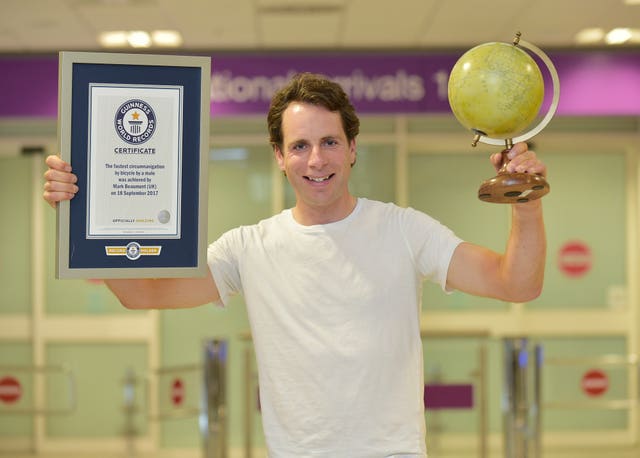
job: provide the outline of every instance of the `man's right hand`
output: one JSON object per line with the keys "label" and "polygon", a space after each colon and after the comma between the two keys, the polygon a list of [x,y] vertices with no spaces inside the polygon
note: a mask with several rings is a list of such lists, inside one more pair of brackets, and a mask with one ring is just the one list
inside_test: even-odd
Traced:
{"label": "man's right hand", "polygon": [[72,173],[72,169],[70,164],[64,161],[58,155],[51,155],[46,158],[45,162],[49,169],[44,174],[45,179],[43,197],[54,209],[57,205],[58,201],[69,200],[73,198],[79,189],[76,184],[77,180],[77,176]]}

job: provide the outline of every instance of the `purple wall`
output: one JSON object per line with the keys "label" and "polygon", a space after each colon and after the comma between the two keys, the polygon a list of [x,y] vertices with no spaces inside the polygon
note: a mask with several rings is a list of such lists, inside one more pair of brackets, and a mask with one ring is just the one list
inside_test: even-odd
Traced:
{"label": "purple wall", "polygon": [[[301,71],[324,73],[339,81],[350,95],[355,106],[363,114],[404,113],[450,113],[446,92],[448,74],[460,54],[374,54],[360,53],[356,54],[290,54],[230,55],[212,56],[212,99],[211,112],[213,116],[265,114],[272,94],[291,74]],[[558,115],[640,115],[640,53],[630,51],[613,53],[593,52],[555,53],[550,55],[560,75],[561,93]],[[57,57],[0,57],[0,86],[2,90],[0,117],[57,117]]]}

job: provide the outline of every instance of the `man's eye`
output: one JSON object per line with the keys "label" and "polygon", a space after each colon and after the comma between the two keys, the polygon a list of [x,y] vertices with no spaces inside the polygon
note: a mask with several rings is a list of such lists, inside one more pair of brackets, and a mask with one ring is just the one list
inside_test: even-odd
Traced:
{"label": "man's eye", "polygon": [[335,146],[339,143],[335,140],[333,139],[329,139],[325,141],[325,144],[328,146]]}

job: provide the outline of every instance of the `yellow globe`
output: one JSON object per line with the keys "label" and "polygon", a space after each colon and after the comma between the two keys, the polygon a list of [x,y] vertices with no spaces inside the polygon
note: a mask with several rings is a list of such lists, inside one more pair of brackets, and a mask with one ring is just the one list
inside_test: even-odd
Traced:
{"label": "yellow globe", "polygon": [[482,44],[471,49],[461,56],[452,69],[448,84],[448,96],[450,105],[457,120],[468,129],[487,137],[499,139],[511,139],[524,131],[535,119],[540,109],[544,96],[544,82],[539,67],[528,53],[513,44],[496,42]]}

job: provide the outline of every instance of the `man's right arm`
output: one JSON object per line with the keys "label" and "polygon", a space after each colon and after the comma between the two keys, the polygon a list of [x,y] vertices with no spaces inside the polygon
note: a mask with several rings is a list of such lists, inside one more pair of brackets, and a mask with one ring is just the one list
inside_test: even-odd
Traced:
{"label": "man's right arm", "polygon": [[106,284],[124,306],[131,309],[158,309],[187,308],[217,301],[220,297],[213,277],[208,273],[205,277],[183,278],[141,279],[113,279],[105,280]]}
{"label": "man's right arm", "polygon": [[[193,278],[133,279],[113,279],[105,280],[106,284],[125,307],[133,309],[170,308],[182,308],[193,307],[219,300],[219,293],[212,275],[209,271],[206,276]],[[48,169],[44,175],[45,180],[43,198],[53,207],[57,207],[57,202],[72,199],[78,190],[76,175],[72,173],[71,166],[56,155],[51,155],[46,158]]]}

